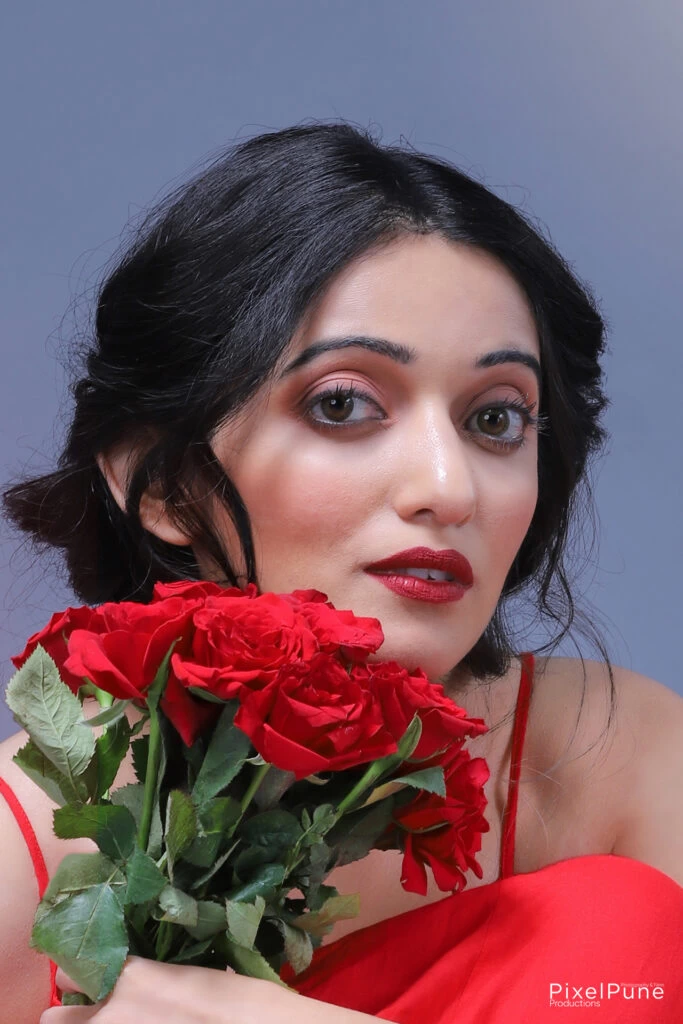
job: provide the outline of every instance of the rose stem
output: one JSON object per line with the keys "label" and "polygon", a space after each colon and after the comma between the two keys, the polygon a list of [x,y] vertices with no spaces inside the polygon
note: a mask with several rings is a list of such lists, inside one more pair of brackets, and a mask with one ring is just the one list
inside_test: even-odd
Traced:
{"label": "rose stem", "polygon": [[265,764],[258,767],[249,785],[242,798],[240,806],[241,814],[241,818],[248,807],[266,775],[270,769],[270,764]]}
{"label": "rose stem", "polygon": [[157,709],[150,708],[150,724],[149,743],[145,777],[144,799],[137,841],[139,848],[146,852],[151,826],[157,779],[161,755],[161,732]]}

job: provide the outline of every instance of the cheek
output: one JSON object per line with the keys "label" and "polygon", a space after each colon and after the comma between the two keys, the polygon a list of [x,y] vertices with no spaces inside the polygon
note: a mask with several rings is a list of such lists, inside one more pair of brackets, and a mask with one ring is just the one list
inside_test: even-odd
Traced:
{"label": "cheek", "polygon": [[353,532],[373,511],[373,477],[349,446],[339,445],[334,451],[330,444],[315,443],[304,446],[300,441],[287,444],[281,439],[277,446],[261,447],[257,458],[245,458],[236,483],[250,513],[255,536],[264,550],[287,539],[291,543],[304,543],[308,549],[328,545],[332,536],[337,543]]}
{"label": "cheek", "polygon": [[487,499],[482,502],[480,521],[487,538],[492,564],[505,576],[531,524],[538,500],[538,480],[534,461],[527,466],[510,467],[510,472],[498,474],[494,487],[486,488]]}

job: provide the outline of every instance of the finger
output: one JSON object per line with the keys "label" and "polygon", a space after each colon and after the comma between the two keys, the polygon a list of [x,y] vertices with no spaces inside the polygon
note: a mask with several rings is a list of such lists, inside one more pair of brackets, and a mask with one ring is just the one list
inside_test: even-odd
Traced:
{"label": "finger", "polygon": [[66,973],[62,968],[58,968],[56,974],[56,984],[61,992],[79,992],[80,988],[76,984]]}
{"label": "finger", "polygon": [[39,1020],[39,1024],[85,1024],[93,1019],[94,1013],[97,1012],[98,1006],[84,1007],[74,1006],[76,1007],[55,1007],[44,1011]]}

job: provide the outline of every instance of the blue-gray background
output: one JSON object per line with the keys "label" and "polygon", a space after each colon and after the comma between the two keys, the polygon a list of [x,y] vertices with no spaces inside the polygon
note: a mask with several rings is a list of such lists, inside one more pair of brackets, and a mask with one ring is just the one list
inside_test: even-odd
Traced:
{"label": "blue-gray background", "polygon": [[[88,311],[81,298],[114,248],[125,223],[208,155],[237,139],[311,118],[342,118],[377,128],[387,143],[404,137],[415,147],[449,159],[540,220],[578,273],[594,287],[611,327],[608,379],[611,443],[594,476],[601,540],[579,582],[604,629],[613,659],[683,692],[678,646],[681,626],[681,472],[683,351],[681,307],[683,215],[683,9],[678,0],[574,0],[562,4],[539,0],[449,0],[360,2],[187,0],[38,3],[5,4],[0,27],[0,92],[2,107],[0,309],[2,365],[0,417],[0,483],[24,469],[44,469],[58,446],[68,411],[59,356]],[[0,681],[10,677],[9,655],[22,649],[25,638],[72,598],[45,562],[29,558],[4,527],[1,566]],[[16,728],[4,706],[0,710],[0,736]]]}

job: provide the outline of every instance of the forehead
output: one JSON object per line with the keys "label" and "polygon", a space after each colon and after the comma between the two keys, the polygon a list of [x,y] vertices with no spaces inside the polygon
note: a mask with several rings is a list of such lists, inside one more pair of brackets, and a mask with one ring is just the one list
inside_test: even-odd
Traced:
{"label": "forehead", "polygon": [[300,351],[313,340],[331,334],[366,333],[422,346],[455,343],[472,351],[491,347],[492,343],[504,341],[539,355],[536,326],[525,294],[510,272],[494,257],[480,249],[448,241],[438,235],[406,235],[365,253],[347,266],[331,280],[322,296],[309,311],[292,341],[290,353]]}

